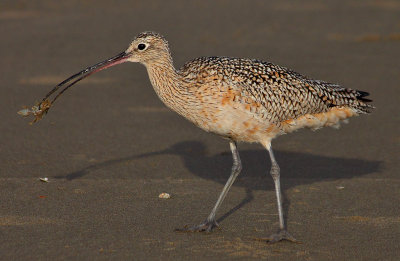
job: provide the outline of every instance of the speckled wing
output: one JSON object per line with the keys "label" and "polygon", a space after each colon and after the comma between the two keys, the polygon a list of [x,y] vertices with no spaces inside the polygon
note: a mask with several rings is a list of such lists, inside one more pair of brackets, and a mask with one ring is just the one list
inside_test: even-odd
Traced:
{"label": "speckled wing", "polygon": [[366,113],[373,107],[365,103],[371,101],[364,98],[369,93],[344,88],[338,85],[317,80],[312,80],[288,69],[270,63],[257,60],[236,58],[220,57],[202,57],[185,64],[181,70],[181,73],[192,80],[196,79],[202,83],[218,85],[229,85],[234,89],[239,91],[241,97],[235,97],[236,100],[245,103],[250,103],[260,105],[261,109],[258,108],[255,112],[260,116],[272,122],[277,123],[291,119],[295,119],[303,115],[327,112],[331,107],[340,106],[346,106],[351,107],[362,113]]}

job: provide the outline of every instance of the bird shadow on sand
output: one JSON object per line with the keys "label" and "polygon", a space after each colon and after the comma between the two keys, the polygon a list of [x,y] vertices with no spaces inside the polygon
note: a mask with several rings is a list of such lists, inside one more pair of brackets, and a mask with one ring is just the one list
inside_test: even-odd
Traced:
{"label": "bird shadow on sand", "polygon": [[[274,153],[281,170],[281,182],[283,190],[284,206],[284,211],[286,214],[290,204],[285,195],[284,191],[294,186],[308,184],[316,182],[343,179],[349,179],[369,174],[381,170],[382,161],[373,161],[351,158],[340,158],[323,156],[300,152],[294,152],[274,150]],[[159,155],[177,155],[182,159],[186,168],[192,173],[204,179],[208,179],[225,184],[230,174],[230,170],[232,165],[232,156],[228,144],[226,152],[213,155],[208,155],[204,144],[197,141],[186,141],[177,143],[166,149],[158,151],[109,160],[94,164],[64,176],[60,176],[54,177],[70,180],[77,179],[90,174],[92,172],[117,165],[136,161],[142,158],[153,157]],[[220,222],[248,203],[252,201],[253,197],[252,190],[274,190],[274,185],[271,177],[269,171],[271,165],[267,151],[264,149],[250,150],[240,150],[240,143],[238,147],[243,167],[242,171],[233,186],[240,186],[246,188],[246,196],[240,203],[219,218],[217,222]]]}

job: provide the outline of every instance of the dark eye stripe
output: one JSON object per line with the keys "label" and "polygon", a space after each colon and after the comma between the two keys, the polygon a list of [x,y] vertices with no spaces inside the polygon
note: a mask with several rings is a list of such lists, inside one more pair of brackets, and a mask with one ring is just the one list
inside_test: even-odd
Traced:
{"label": "dark eye stripe", "polygon": [[139,44],[138,47],[139,50],[144,50],[146,47],[146,45],[144,44]]}

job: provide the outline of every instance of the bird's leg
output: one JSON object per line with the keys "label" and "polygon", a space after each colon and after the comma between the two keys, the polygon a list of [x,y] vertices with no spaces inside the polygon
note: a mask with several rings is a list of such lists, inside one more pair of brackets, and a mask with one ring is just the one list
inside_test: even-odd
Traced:
{"label": "bird's leg", "polygon": [[273,179],[275,185],[275,189],[277,200],[279,219],[279,229],[278,233],[273,234],[267,238],[261,239],[266,241],[269,243],[274,243],[283,240],[287,240],[289,241],[298,243],[298,241],[292,236],[287,232],[283,215],[282,200],[282,196],[280,184],[280,169],[276,161],[270,144],[268,144],[267,149],[269,153],[271,161],[271,168],[270,173]]}
{"label": "bird's leg", "polygon": [[216,221],[215,217],[218,210],[223,201],[232,185],[239,174],[242,168],[241,161],[237,149],[236,144],[232,139],[230,142],[230,147],[232,152],[233,160],[233,164],[231,174],[220,195],[214,207],[209,215],[205,221],[199,225],[190,228],[178,229],[176,231],[193,232],[211,232],[213,228],[214,228],[219,226]]}

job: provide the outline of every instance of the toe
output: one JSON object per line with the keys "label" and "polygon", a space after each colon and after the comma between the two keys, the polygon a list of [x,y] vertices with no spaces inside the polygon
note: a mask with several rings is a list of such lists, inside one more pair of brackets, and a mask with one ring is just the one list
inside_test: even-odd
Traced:
{"label": "toe", "polygon": [[273,234],[266,238],[256,238],[255,240],[259,241],[263,241],[268,243],[271,244],[281,241],[285,241],[283,240],[289,241],[295,243],[301,244],[301,242],[297,240],[290,234],[285,230],[281,230],[277,233]]}
{"label": "toe", "polygon": [[219,226],[216,221],[207,221],[197,226],[189,227],[186,226],[182,229],[175,229],[175,231],[180,232],[208,232],[206,233],[212,232],[213,229]]}

